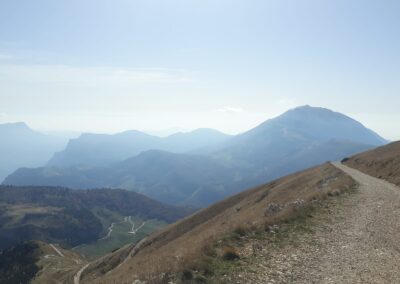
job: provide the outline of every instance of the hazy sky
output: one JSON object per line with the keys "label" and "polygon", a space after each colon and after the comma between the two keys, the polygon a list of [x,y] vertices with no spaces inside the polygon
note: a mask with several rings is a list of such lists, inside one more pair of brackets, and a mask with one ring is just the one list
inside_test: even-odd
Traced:
{"label": "hazy sky", "polygon": [[14,0],[0,2],[0,122],[24,121],[34,128],[48,130],[58,129],[103,132],[114,132],[127,129],[156,130],[178,127],[185,129],[209,127],[232,133],[243,131],[294,106],[306,104],[325,107],[350,115],[389,139],[400,139],[400,0],[370,0],[172,0]]}

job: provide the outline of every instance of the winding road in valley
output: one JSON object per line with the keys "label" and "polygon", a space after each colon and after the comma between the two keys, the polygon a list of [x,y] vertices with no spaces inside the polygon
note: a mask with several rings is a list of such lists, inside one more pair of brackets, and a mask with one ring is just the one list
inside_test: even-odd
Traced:
{"label": "winding road in valley", "polygon": [[130,219],[132,217],[130,216],[126,216],[128,217],[124,217],[123,221],[118,222],[114,222],[109,226],[107,235],[104,237],[99,239],[99,240],[103,240],[109,238],[111,236],[113,229],[116,224],[119,224],[128,222],[128,218],[130,223],[131,222],[132,223]]}
{"label": "winding road in valley", "polygon": [[[111,235],[113,231],[114,225],[129,222],[132,226],[131,231],[127,232],[129,234],[136,234],[145,224],[149,222],[149,220],[145,221],[135,229],[135,224],[131,216],[127,216],[125,217],[124,217],[123,221],[118,222],[114,222],[109,226],[107,235],[99,240],[103,240],[109,238]],[[81,276],[84,271],[89,267],[91,263],[88,263],[79,270],[74,276],[74,284],[79,284],[80,282]],[[119,266],[126,262],[135,252],[146,239],[147,238],[143,238],[143,239],[133,246],[133,248],[123,262],[121,262]],[[53,245],[51,245],[55,250],[61,254]]]}

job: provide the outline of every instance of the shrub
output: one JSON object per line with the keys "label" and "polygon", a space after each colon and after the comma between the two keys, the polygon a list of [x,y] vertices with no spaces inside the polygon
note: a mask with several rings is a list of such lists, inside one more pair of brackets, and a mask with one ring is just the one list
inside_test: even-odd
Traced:
{"label": "shrub", "polygon": [[234,231],[234,235],[235,234],[242,237],[243,236],[247,235],[247,229],[242,226],[237,227]]}
{"label": "shrub", "polygon": [[182,272],[182,280],[189,280],[193,279],[193,275],[191,271],[186,269]]}
{"label": "shrub", "polygon": [[215,248],[212,244],[206,244],[202,249],[202,254],[205,256],[211,257],[215,257],[217,256],[217,252]]}
{"label": "shrub", "polygon": [[213,258],[207,257],[197,262],[195,267],[197,268],[195,269],[203,273],[201,274],[208,275],[213,275],[215,267],[214,266]]}
{"label": "shrub", "polygon": [[223,249],[222,259],[224,260],[231,261],[239,258],[239,255],[234,248],[229,246],[225,246]]}
{"label": "shrub", "polygon": [[194,278],[195,283],[207,283],[207,279],[203,276],[199,275]]}

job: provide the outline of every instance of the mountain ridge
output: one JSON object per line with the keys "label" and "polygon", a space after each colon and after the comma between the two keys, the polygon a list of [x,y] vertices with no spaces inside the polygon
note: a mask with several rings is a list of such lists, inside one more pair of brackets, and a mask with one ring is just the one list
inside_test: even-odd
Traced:
{"label": "mountain ridge", "polygon": [[32,129],[24,122],[19,122],[15,123],[0,124],[0,156],[3,158],[0,162],[0,178],[1,180],[14,171],[21,167],[35,167],[40,166],[46,163],[53,153],[63,148],[67,144],[67,139],[44,134]]}
{"label": "mountain ridge", "polygon": [[148,150],[160,150],[181,153],[193,151],[211,145],[220,143],[230,138],[230,136],[216,130],[203,128],[188,132],[181,132],[170,135],[166,137],[160,137],[152,135],[136,130],[130,130],[114,134],[105,134],[83,133],[80,137],[70,140],[66,148],[62,151],[54,154],[47,164],[48,166],[67,167],[75,165],[100,166],[106,166],[124,160]]}
{"label": "mountain ridge", "polygon": [[[203,207],[246,188],[258,185],[303,169],[317,165],[330,160],[340,160],[345,157],[382,145],[387,141],[350,117],[327,109],[307,106],[302,106],[288,111],[273,119],[268,120],[251,130],[197,151],[186,153],[147,152],[125,159],[132,162],[116,162],[107,167],[85,167],[24,169],[16,172],[6,178],[3,184],[14,184],[23,185],[40,183],[55,185],[59,184],[76,188],[100,187],[123,188],[137,191],[163,202],[176,205],[187,204]],[[90,153],[97,154],[102,151],[92,149]],[[57,173],[49,176],[51,172]]]}

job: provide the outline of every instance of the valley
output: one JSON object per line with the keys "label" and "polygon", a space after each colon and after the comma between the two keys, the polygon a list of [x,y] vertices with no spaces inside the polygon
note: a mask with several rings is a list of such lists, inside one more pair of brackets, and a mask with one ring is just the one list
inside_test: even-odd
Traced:
{"label": "valley", "polygon": [[131,243],[136,243],[145,237],[167,225],[167,223],[159,220],[144,220],[140,218],[131,216],[126,216],[120,221],[114,222],[107,228],[106,235],[93,242],[86,244],[82,244],[76,247],[72,248],[72,250],[77,252],[84,256],[87,259],[91,260],[95,259]]}
{"label": "valley", "polygon": [[[194,209],[175,207],[163,204],[134,192],[113,189],[75,190],[57,187],[18,187],[0,186],[0,245],[0,249],[8,248],[20,242],[31,240],[39,240],[51,243],[57,243],[68,249],[85,244],[83,252],[89,256],[100,255],[113,250],[129,242],[135,241],[167,224],[175,221],[192,213]],[[134,222],[136,234],[127,234],[132,230]],[[95,245],[98,240],[103,246]]]}

